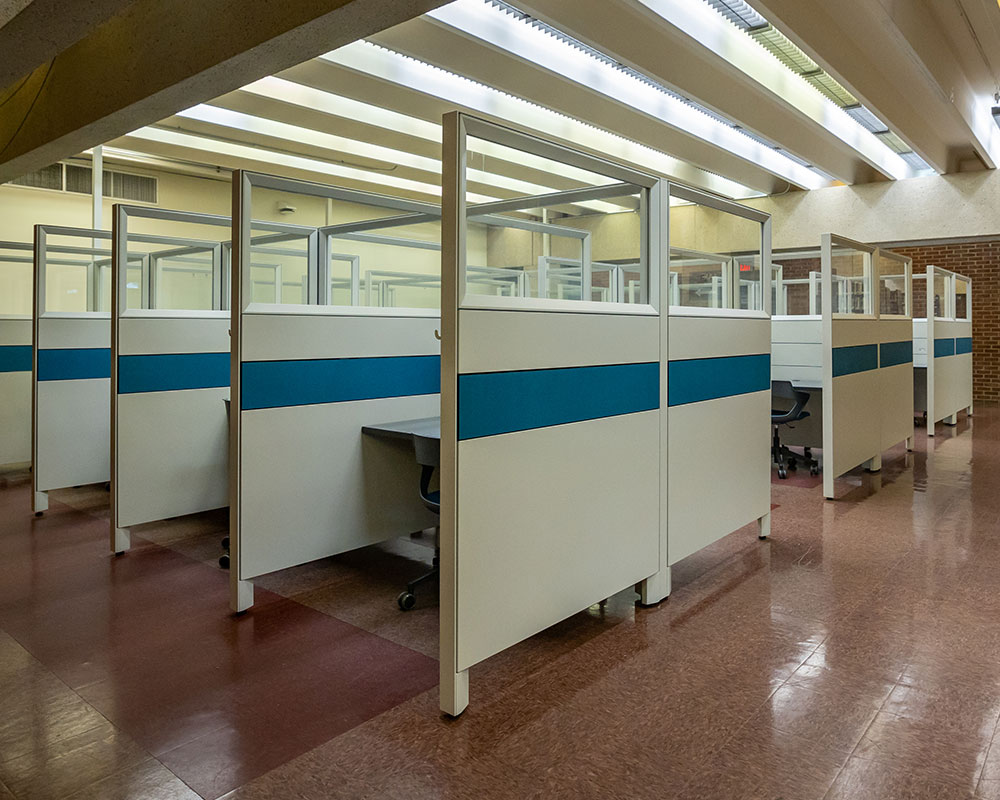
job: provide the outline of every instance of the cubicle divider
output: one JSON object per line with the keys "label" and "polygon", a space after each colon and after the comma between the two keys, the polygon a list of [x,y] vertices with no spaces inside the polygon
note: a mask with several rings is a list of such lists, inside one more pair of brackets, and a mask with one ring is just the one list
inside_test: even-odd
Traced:
{"label": "cubicle divider", "polygon": [[11,467],[29,463],[31,459],[32,337],[32,245],[28,243],[0,242],[0,467]]}
{"label": "cubicle divider", "polygon": [[908,450],[912,449],[914,430],[913,412],[914,394],[912,330],[912,259],[881,248],[877,248],[874,255],[874,267],[877,283],[879,339],[879,389],[877,399],[880,417],[880,435],[882,452],[904,441]]}
{"label": "cubicle divider", "polygon": [[819,303],[815,302],[816,274],[808,253],[796,253],[792,259],[778,258],[787,266],[797,261],[801,270],[812,267],[808,277],[791,278],[791,270],[784,271],[783,282],[796,286],[797,296],[785,298],[789,314],[772,319],[772,379],[788,380],[811,395],[807,408],[813,418],[782,433],[785,443],[822,448],[823,491],[826,498],[834,498],[834,479],[862,464],[874,472],[881,468],[881,452],[903,441],[912,446],[912,357],[906,334],[911,326],[912,285],[909,260],[876,247],[831,234],[823,234],[819,254]]}
{"label": "cubicle divider", "polygon": [[[671,183],[670,272],[677,291],[669,308],[669,409],[669,475],[668,561],[671,565],[741,527],[757,521],[760,537],[768,536],[770,521],[770,354],[771,348],[770,291],[770,217],[761,212]],[[695,299],[698,282],[715,284],[711,295]],[[710,244],[712,252],[693,257],[695,244]]]}
{"label": "cubicle divider", "polygon": [[[224,291],[228,284],[221,238],[192,238],[148,232],[153,229],[195,230],[203,236],[215,229],[228,236],[232,219],[226,217],[116,204],[113,215],[111,421],[111,548],[118,554],[130,548],[130,527],[148,522],[223,507],[228,504],[228,426],[225,403],[229,396],[230,347],[228,302]],[[124,256],[136,245],[148,249],[150,268],[144,276],[130,275]],[[147,233],[133,230],[144,223]]]}
{"label": "cubicle divider", "polygon": [[[252,605],[254,577],[434,526],[437,518],[424,506],[417,491],[421,471],[406,444],[364,437],[362,426],[438,415],[440,405],[439,289],[400,281],[399,300],[412,293],[404,308],[359,306],[361,271],[376,266],[390,272],[427,273],[439,260],[438,207],[429,204],[247,172],[234,174],[232,317],[232,416],[230,426],[230,566],[233,610],[243,612]],[[309,234],[306,260],[297,267],[304,275],[303,293],[291,303],[270,295],[263,300],[254,279],[260,247],[253,243],[258,226],[250,210],[261,198],[276,196],[327,202],[341,221]],[[398,240],[424,237],[429,248],[415,248]]]}
{"label": "cubicle divider", "polygon": [[[658,270],[666,232],[661,225],[667,198],[666,186],[654,177],[455,112],[444,118],[442,303],[441,512],[441,709],[459,715],[468,703],[468,668],[559,621],[641,581],[644,602],[657,602],[669,592],[665,566],[666,498],[660,487],[665,465],[665,377],[662,372],[666,332]],[[628,221],[628,247],[615,254],[641,265],[642,283],[636,303],[591,301],[591,251],[569,241],[562,256],[581,261],[582,289],[577,300],[553,298],[540,286],[523,298],[484,293],[468,270],[485,238],[488,260],[515,271],[531,266],[529,241],[520,256],[513,240],[503,241],[500,220],[596,201],[621,209]],[[589,186],[471,205],[465,165],[497,146],[557,175],[587,173]],[[599,232],[602,214],[587,216],[566,212],[560,223]]]}
{"label": "cubicle divider", "polygon": [[[110,393],[111,356],[110,351],[110,231],[36,225],[34,248],[32,410],[33,509],[38,516],[48,508],[48,491],[60,488],[109,481]],[[59,263],[54,254],[82,256],[76,264]]]}
{"label": "cubicle divider", "polygon": [[957,424],[958,412],[964,409],[970,417],[973,412],[972,377],[972,283],[967,277],[929,264],[923,279],[926,283],[926,314],[924,319],[914,318],[912,324],[914,371],[914,410],[927,413],[927,436],[934,436],[936,423],[942,420],[951,425]]}

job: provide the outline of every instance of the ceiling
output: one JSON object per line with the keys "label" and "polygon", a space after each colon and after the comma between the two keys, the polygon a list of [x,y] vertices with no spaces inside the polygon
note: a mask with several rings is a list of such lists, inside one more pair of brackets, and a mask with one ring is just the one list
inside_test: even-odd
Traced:
{"label": "ceiling", "polygon": [[[839,0],[510,0],[460,0],[426,15],[109,142],[112,158],[129,158],[125,151],[184,165],[253,169],[432,201],[440,195],[440,116],[456,109],[534,129],[548,136],[725,196],[740,198],[833,185],[908,179],[914,175],[994,168],[1000,163],[1000,134],[989,113],[1000,76],[1000,8],[994,0]],[[512,196],[511,179],[544,184],[543,175],[516,160],[498,159],[474,190],[497,199]],[[556,180],[554,188],[572,188],[573,180]]]}

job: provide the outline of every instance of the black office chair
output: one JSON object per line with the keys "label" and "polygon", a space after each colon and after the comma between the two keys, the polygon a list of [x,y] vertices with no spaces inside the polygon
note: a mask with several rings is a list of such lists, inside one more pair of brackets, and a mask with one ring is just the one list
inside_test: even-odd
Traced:
{"label": "black office chair", "polygon": [[[438,439],[414,436],[414,444],[416,459],[421,468],[419,492],[424,505],[435,514],[440,515],[440,491],[430,491],[430,483],[434,472],[440,465],[440,443]],[[401,611],[412,610],[416,603],[415,590],[419,585],[439,577],[440,545],[440,529],[438,525],[435,529],[435,549],[431,570],[408,583],[406,589],[396,598]]]}
{"label": "black office chair", "polygon": [[810,397],[809,393],[795,389],[790,381],[771,381],[772,396],[794,400],[793,407],[787,411],[771,409],[771,420],[773,429],[772,450],[772,461],[777,466],[779,479],[786,479],[788,470],[796,470],[800,457],[808,467],[811,475],[818,475],[820,471],[819,462],[813,458],[810,447],[805,447],[802,456],[792,451],[785,445],[781,444],[779,430],[781,425],[790,425],[811,416],[805,409]]}

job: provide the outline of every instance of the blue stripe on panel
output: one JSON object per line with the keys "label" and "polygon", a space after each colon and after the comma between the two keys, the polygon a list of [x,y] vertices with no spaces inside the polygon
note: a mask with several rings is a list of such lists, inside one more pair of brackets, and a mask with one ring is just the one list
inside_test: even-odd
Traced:
{"label": "blue stripe on panel", "polygon": [[120,356],[118,360],[118,394],[124,394],[226,387],[230,386],[230,353],[216,353],[152,354]]}
{"label": "blue stripe on panel", "polygon": [[839,347],[833,348],[833,377],[837,377],[877,369],[879,364],[878,344],[864,344],[860,345]]}
{"label": "blue stripe on panel", "polygon": [[668,365],[668,406],[675,406],[766,390],[770,390],[770,354],[756,354],[750,355],[678,360],[670,361]]}
{"label": "blue stripe on panel", "polygon": [[955,354],[955,340],[951,338],[936,338],[934,342],[934,358],[951,356]]}
{"label": "blue stripe on panel", "polygon": [[32,367],[32,345],[5,345],[0,347],[0,373],[13,372],[31,371]]}
{"label": "blue stripe on panel", "polygon": [[462,374],[458,376],[458,439],[464,440],[658,409],[660,404],[660,371],[658,362],[639,363],[502,372]]}
{"label": "blue stripe on panel", "polygon": [[68,348],[66,349],[39,349],[38,354],[38,381],[95,379],[110,378],[111,368],[111,348]]}
{"label": "blue stripe on panel", "polygon": [[390,356],[386,357],[244,362],[241,366],[241,410],[249,410],[440,393],[440,356]]}
{"label": "blue stripe on panel", "polygon": [[972,352],[972,337],[960,337],[955,339],[955,354],[966,354]]}
{"label": "blue stripe on panel", "polygon": [[912,363],[913,357],[913,344],[912,340],[881,343],[880,348],[879,363],[882,368],[908,363]]}

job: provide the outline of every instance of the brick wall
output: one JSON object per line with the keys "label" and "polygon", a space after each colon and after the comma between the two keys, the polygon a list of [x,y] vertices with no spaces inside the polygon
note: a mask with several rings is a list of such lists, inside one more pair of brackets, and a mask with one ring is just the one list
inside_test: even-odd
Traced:
{"label": "brick wall", "polygon": [[[1000,403],[1000,238],[994,241],[963,243],[942,243],[913,247],[892,247],[894,251],[912,258],[914,274],[924,272],[929,264],[957,272],[972,279],[973,357],[973,389],[975,401],[990,404]],[[914,316],[923,316],[926,306],[924,281],[914,281]]]}

